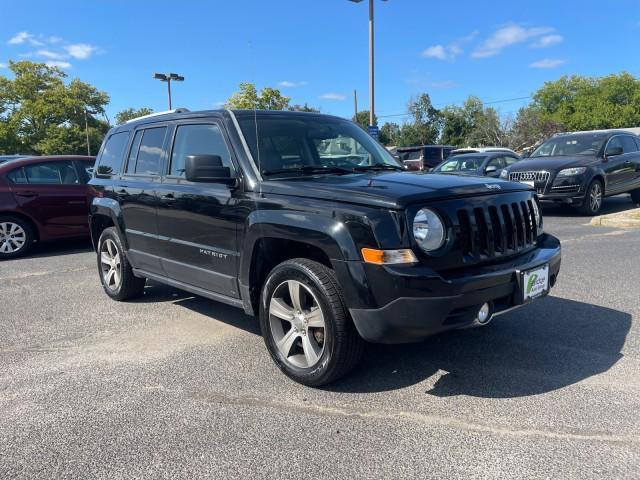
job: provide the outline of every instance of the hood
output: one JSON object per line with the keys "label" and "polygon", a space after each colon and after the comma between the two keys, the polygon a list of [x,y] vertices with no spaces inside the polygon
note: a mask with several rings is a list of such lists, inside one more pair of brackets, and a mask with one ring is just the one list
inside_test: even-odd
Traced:
{"label": "hood", "polygon": [[520,160],[507,169],[509,172],[524,171],[536,171],[543,170],[551,172],[556,172],[562,169],[580,166],[587,166],[597,161],[597,157],[591,156],[577,155],[579,156],[555,156],[528,158]]}
{"label": "hood", "polygon": [[503,192],[531,190],[529,186],[519,183],[509,182],[493,178],[434,174],[419,172],[368,172],[360,174],[336,175],[309,177],[303,177],[266,181],[262,188],[263,193],[270,193],[308,198],[314,198],[390,208],[402,208],[409,204],[437,199],[445,199],[454,197],[498,194]]}

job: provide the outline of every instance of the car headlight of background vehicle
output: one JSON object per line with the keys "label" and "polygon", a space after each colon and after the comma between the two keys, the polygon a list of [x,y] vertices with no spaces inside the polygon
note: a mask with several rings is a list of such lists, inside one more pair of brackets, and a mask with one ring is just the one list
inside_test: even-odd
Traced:
{"label": "car headlight of background vehicle", "polygon": [[509,177],[509,172],[505,169],[503,169],[500,174],[500,178],[503,179],[508,179]]}
{"label": "car headlight of background vehicle", "polygon": [[586,170],[586,167],[577,167],[573,168],[570,168],[561,170],[557,175],[557,177],[562,177],[575,176],[583,174]]}
{"label": "car headlight of background vehicle", "polygon": [[541,207],[539,206],[538,201],[535,197],[532,201],[534,215],[537,226],[537,232],[540,236],[543,232],[543,220],[541,211]]}
{"label": "car headlight of background vehicle", "polygon": [[413,235],[417,244],[426,252],[431,252],[437,250],[444,244],[445,238],[445,227],[443,222],[439,215],[429,208],[422,208],[416,214],[413,223]]}

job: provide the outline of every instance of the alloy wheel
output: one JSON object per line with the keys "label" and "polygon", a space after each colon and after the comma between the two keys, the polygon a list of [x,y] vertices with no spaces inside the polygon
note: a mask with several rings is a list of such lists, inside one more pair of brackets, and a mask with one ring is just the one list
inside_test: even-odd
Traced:
{"label": "alloy wheel", "polygon": [[602,190],[600,184],[597,182],[592,185],[589,195],[589,200],[591,209],[594,213],[599,210],[602,202]]}
{"label": "alloy wheel", "polygon": [[314,293],[304,284],[295,280],[287,280],[279,285],[274,291],[269,304],[269,323],[272,336],[276,347],[288,363],[299,368],[310,368],[317,364],[322,356],[325,346],[325,320],[319,303]]}
{"label": "alloy wheel", "polygon": [[27,236],[23,227],[16,223],[10,222],[2,222],[0,225],[0,253],[15,253],[24,248],[27,240]]}
{"label": "alloy wheel", "polygon": [[102,243],[100,257],[101,269],[104,282],[107,288],[113,291],[117,290],[120,286],[122,275],[121,267],[122,269],[120,254],[114,241],[108,238]]}

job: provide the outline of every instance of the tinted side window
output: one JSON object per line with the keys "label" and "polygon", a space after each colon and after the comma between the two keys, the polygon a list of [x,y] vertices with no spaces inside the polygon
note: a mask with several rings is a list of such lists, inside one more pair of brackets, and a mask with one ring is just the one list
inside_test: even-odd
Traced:
{"label": "tinted side window", "polygon": [[28,183],[31,184],[61,184],[72,185],[80,183],[72,161],[61,161],[59,162],[49,162],[45,163],[28,165],[24,167]]}
{"label": "tinted side window", "polygon": [[94,166],[94,161],[77,161],[77,165],[80,175],[79,179],[81,183],[85,184],[89,181],[93,174]]}
{"label": "tinted side window", "polygon": [[165,135],[167,127],[160,127],[158,128],[152,128],[144,130],[135,166],[135,173],[140,174],[154,175],[160,173],[160,164],[162,156]]}
{"label": "tinted side window", "polygon": [[634,138],[635,142],[637,146],[638,150],[640,150],[640,138]]}
{"label": "tinted side window", "polygon": [[519,159],[515,157],[507,156],[505,158],[504,156],[506,166],[509,166],[517,162]]}
{"label": "tinted side window", "polygon": [[21,167],[22,168],[18,168],[11,171],[7,174],[8,178],[15,184],[24,184],[28,183],[24,171],[25,170]]}
{"label": "tinted side window", "polygon": [[495,166],[498,169],[502,169],[503,167],[503,157],[495,157],[488,162],[487,167],[491,166]]}
{"label": "tinted side window", "polygon": [[110,136],[106,142],[104,147],[98,160],[97,174],[102,175],[116,175],[120,173],[124,151],[129,137],[129,132],[121,132]]}
{"label": "tinted side window", "polygon": [[200,125],[184,125],[178,126],[175,137],[171,160],[170,175],[179,176],[185,176],[185,160],[188,155],[217,155],[221,157],[223,165],[227,167],[232,167],[229,151],[221,131],[217,125],[211,124],[202,124]]}
{"label": "tinted side window", "polygon": [[139,151],[140,145],[144,131],[139,129],[135,134],[129,154],[126,169],[126,173],[134,173],[136,165],[136,159]]}
{"label": "tinted side window", "polygon": [[621,138],[621,142],[623,147],[623,152],[625,153],[629,153],[637,151],[637,147],[635,143],[633,138],[629,136],[623,136],[619,138]]}
{"label": "tinted side window", "polygon": [[616,136],[611,138],[606,148],[606,151],[609,152],[618,147],[623,148],[623,147],[620,136]]}

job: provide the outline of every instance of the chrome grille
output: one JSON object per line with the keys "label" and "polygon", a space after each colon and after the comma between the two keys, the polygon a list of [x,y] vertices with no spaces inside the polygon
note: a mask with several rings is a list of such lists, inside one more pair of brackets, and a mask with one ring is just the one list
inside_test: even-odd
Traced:
{"label": "chrome grille", "polygon": [[536,190],[538,194],[542,195],[545,193],[550,177],[550,172],[546,171],[515,171],[509,173],[509,180],[517,182],[533,182]]}

